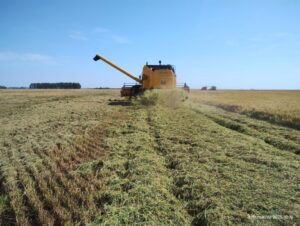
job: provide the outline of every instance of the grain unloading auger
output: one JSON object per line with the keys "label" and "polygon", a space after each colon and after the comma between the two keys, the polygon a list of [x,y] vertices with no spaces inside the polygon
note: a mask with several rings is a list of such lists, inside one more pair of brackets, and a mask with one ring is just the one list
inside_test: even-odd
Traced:
{"label": "grain unloading auger", "polygon": [[[95,61],[100,60],[100,59],[126,75],[138,83],[130,86],[125,84],[124,85],[121,90],[121,96],[136,96],[142,94],[145,90],[158,89],[176,89],[176,75],[175,70],[173,66],[168,64],[163,66],[159,60],[159,65],[150,65],[146,64],[143,68],[141,79],[135,76],[118,66],[111,62],[105,58],[97,54],[94,58]],[[189,85],[188,87],[185,82],[182,88],[189,92]]]}

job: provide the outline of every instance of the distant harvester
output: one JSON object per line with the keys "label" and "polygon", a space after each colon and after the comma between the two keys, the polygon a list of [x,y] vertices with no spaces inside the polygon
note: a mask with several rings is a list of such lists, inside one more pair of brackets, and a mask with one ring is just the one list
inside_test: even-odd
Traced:
{"label": "distant harvester", "polygon": [[202,90],[217,90],[217,87],[215,86],[209,86],[211,87],[207,86],[205,86],[200,89]]}

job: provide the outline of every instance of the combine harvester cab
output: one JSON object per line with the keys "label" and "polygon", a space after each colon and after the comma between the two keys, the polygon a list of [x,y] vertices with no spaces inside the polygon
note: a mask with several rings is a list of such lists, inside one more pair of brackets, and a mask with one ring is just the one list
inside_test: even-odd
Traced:
{"label": "combine harvester cab", "polygon": [[[121,97],[129,97],[141,95],[144,91],[148,90],[157,89],[176,89],[176,74],[174,66],[169,64],[165,65],[162,65],[160,60],[158,65],[149,65],[146,63],[143,68],[141,79],[135,76],[118,66],[111,62],[105,58],[97,54],[94,58],[95,61],[100,60],[100,59],[126,75],[137,82],[134,85],[130,84],[124,84],[121,90]],[[189,87],[185,82],[181,88],[188,92],[190,91]]]}

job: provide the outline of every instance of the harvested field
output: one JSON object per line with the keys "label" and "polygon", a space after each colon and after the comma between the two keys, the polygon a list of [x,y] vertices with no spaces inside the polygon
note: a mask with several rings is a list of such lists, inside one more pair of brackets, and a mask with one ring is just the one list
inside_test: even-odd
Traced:
{"label": "harvested field", "polygon": [[[0,92],[0,153],[0,225],[180,225],[294,225],[299,222],[300,204],[300,132],[297,125],[300,113],[299,105],[300,91],[280,91],[276,94],[260,91],[191,92],[189,100],[181,104],[165,104],[169,101],[173,102],[172,95],[167,99],[152,101],[150,95],[131,104],[125,100],[120,98],[118,90],[18,91],[6,90]],[[255,118],[249,111],[266,112],[277,119]],[[226,106],[240,106],[229,111]]]}
{"label": "harvested field", "polygon": [[281,125],[286,126],[293,128],[300,129],[300,90],[290,91],[277,90],[275,91],[251,91],[241,90],[239,91],[199,91],[193,92],[192,97],[194,101],[199,102],[205,103],[211,105],[216,106],[225,110],[245,114],[251,117],[264,120]]}

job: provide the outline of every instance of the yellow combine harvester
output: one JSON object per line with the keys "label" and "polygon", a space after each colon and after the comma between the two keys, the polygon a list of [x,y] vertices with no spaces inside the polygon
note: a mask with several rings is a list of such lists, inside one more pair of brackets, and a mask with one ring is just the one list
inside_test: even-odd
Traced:
{"label": "yellow combine harvester", "polygon": [[[138,83],[134,85],[126,85],[125,83],[121,90],[121,96],[130,96],[128,97],[136,96],[142,94],[145,90],[158,89],[176,89],[176,75],[174,67],[171,65],[162,65],[160,60],[158,65],[147,65],[149,64],[144,65],[141,78],[135,76],[125,70],[114,64],[105,58],[97,54],[94,58],[95,62],[100,59],[126,75]],[[189,92],[189,87],[185,84],[181,87],[185,90]]]}

